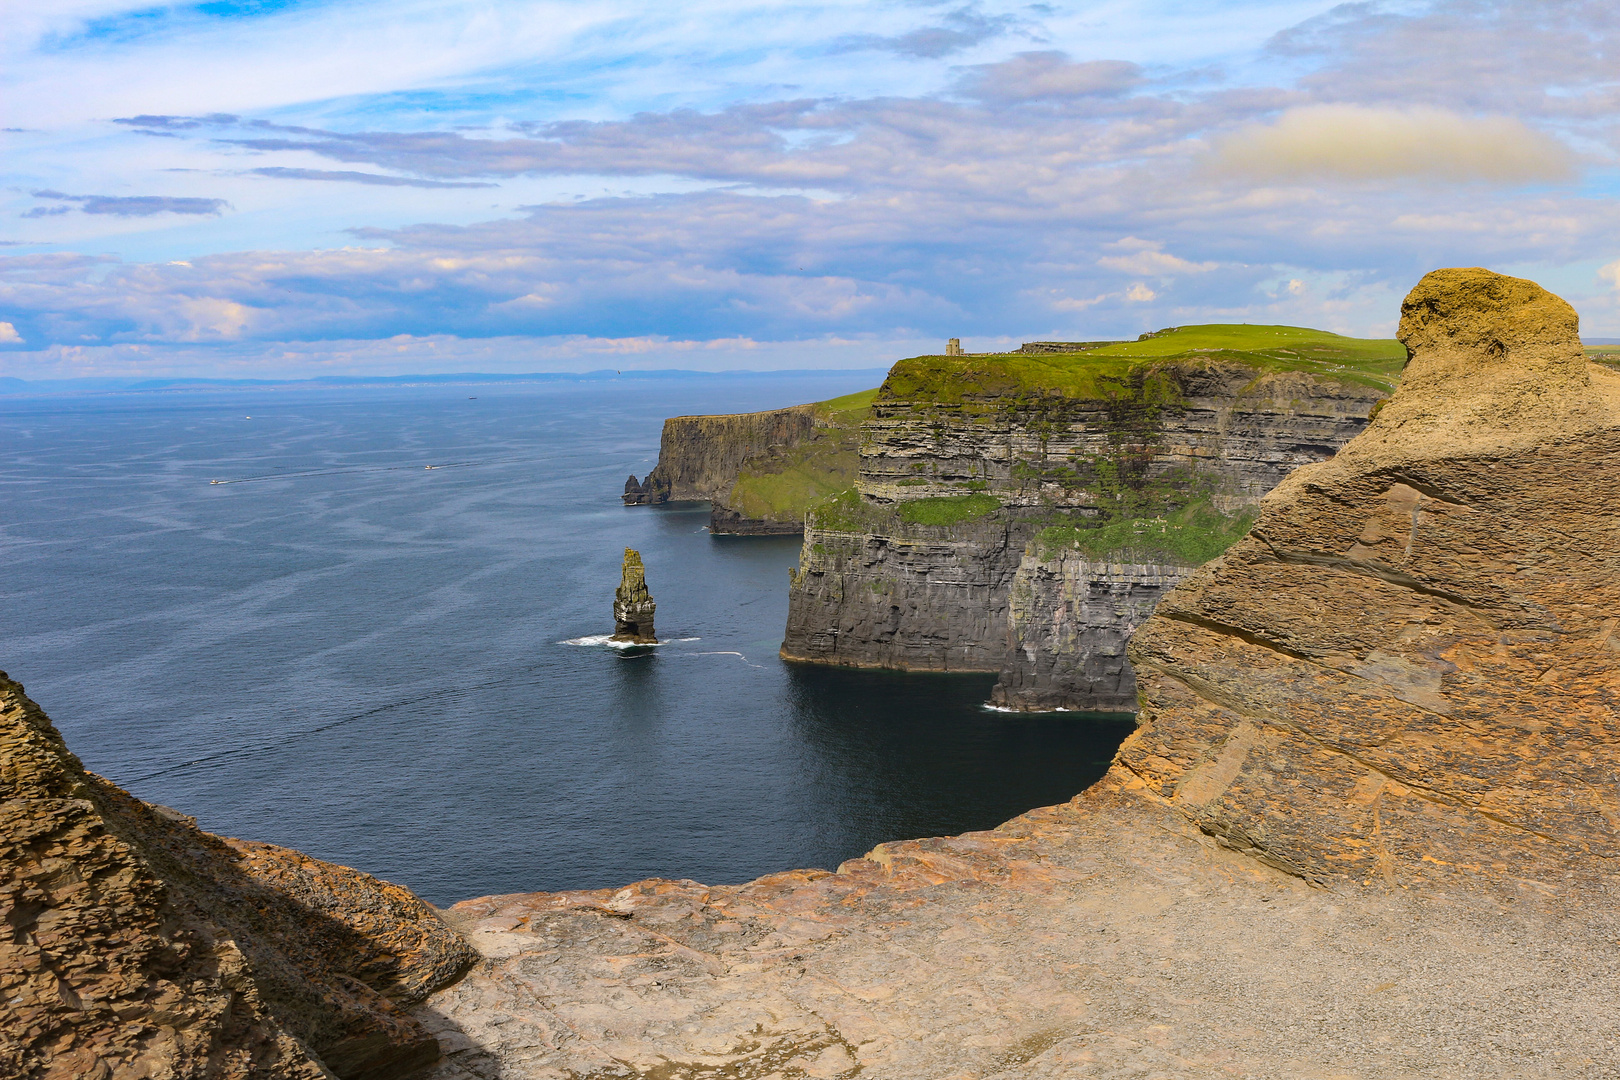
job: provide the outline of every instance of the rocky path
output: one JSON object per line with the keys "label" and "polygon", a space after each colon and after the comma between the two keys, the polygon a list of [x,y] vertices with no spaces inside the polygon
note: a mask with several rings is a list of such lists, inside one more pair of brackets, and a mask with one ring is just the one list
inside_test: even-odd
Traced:
{"label": "rocky path", "polygon": [[722,1078],[1182,1078],[1598,1077],[1620,1075],[1620,976],[1615,912],[1553,887],[1499,882],[1410,891],[1396,886],[1317,888],[1221,847],[1173,811],[1098,792],[981,834],[889,845],[831,875],[800,871],[732,889],[653,881],[615,892],[523,895],[465,902],[450,917],[487,959],[468,977],[417,1012],[450,1053],[438,1080],[587,1077]]}

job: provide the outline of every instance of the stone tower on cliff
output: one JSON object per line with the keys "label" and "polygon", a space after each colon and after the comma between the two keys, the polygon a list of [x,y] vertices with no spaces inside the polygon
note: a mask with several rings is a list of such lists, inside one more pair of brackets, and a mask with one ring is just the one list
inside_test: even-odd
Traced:
{"label": "stone tower on cliff", "polygon": [[611,640],[649,644],[656,641],[654,626],[655,602],[646,584],[644,566],[639,552],[634,549],[625,548],[621,582],[616,591],[613,608],[615,630]]}

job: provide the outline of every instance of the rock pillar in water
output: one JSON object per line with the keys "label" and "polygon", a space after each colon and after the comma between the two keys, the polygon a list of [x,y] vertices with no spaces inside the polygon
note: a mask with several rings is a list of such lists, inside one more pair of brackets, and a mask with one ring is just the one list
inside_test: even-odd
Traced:
{"label": "rock pillar in water", "polygon": [[643,643],[652,643],[656,641],[654,626],[655,602],[646,585],[644,567],[640,553],[634,549],[625,548],[621,582],[616,591],[613,610],[615,625],[613,640]]}

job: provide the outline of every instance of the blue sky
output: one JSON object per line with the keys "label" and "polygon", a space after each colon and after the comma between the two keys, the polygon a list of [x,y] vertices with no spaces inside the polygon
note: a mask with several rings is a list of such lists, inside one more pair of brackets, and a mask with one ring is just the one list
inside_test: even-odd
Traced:
{"label": "blue sky", "polygon": [[1620,120],[1620,12],[1601,2],[959,2],[647,3],[498,0],[226,0],[187,4],[59,0],[10,6],[0,32],[0,112],[6,179],[0,194],[0,374],[28,378],[142,374],[268,377],[334,373],[877,366],[959,336],[973,349],[1041,338],[1091,339],[1201,321],[1291,322],[1358,334],[1390,334],[1405,290],[1436,265],[1483,265],[1536,278],[1577,304],[1587,336],[1620,336],[1617,126]]}

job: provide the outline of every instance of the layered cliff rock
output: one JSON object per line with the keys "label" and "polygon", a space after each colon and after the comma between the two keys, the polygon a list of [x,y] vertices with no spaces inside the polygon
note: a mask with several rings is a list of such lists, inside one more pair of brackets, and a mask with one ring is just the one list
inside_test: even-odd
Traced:
{"label": "layered cliff rock", "polygon": [[676,417],[665,420],[658,463],[645,479],[628,478],[623,497],[627,505],[656,504],[674,500],[711,501],[711,533],[746,535],[796,535],[802,531],[805,508],[813,502],[850,486],[857,467],[858,430],[874,392],[869,391],[824,402],[753,413]]}
{"label": "layered cliff rock", "polygon": [[1403,304],[1400,335],[1412,353],[1399,389],[1368,431],[1334,459],[1291,476],[1268,498],[1254,532],[1170,596],[1130,648],[1141,680],[1141,728],[1119,752],[1114,781],[1160,795],[1213,837],[1311,880],[1417,881],[1431,876],[1508,874],[1540,879],[1580,868],[1612,867],[1620,852],[1620,635],[1620,375],[1584,360],[1571,307],[1529,282],[1476,270],[1447,270],[1426,276]]}
{"label": "layered cliff rock", "polygon": [[[1138,532],[1170,529],[1177,537],[1241,531],[1240,516],[1294,467],[1328,457],[1361,429],[1387,389],[1387,366],[1378,350],[1360,364],[1349,352],[1306,364],[1301,343],[1279,353],[1194,348],[1200,327],[1140,343],[1068,356],[921,357],[894,366],[863,429],[860,470],[853,492],[811,510],[781,655],[799,661],[923,670],[1005,671],[996,701],[1012,708],[1129,707],[1134,699],[1120,653],[1121,638],[1152,608],[1142,571],[1123,569],[1117,579],[1097,566],[1189,568],[1201,560],[1198,543],[1138,544]],[[1047,556],[1068,535],[1084,559]],[[1175,518],[1192,507],[1203,513],[1197,524]],[[1091,686],[1076,673],[1099,673],[1106,685]],[[1324,353],[1335,355],[1332,335],[1319,335]],[[1109,525],[1111,545],[1091,543]],[[1065,565],[1086,576],[1065,581]],[[1147,572],[1168,580],[1175,570]]]}
{"label": "layered cliff rock", "polygon": [[1612,1076],[1620,1031],[1617,777],[1620,773],[1620,564],[1620,376],[1582,363],[1568,306],[1529,284],[1475,270],[1430,275],[1407,300],[1401,333],[1414,352],[1405,381],[1370,429],[1332,460],[1302,468],[1265,499],[1254,532],[1171,593],[1132,641],[1143,699],[1140,725],[1105,780],[1066,805],[1032,812],[988,832],[883,845],[833,872],[798,870],[732,888],[656,880],[612,891],[494,897],[457,904],[451,915],[485,956],[470,977],[426,1003],[450,1053],[438,1077],[688,1077],[1079,1078]]}
{"label": "layered cliff rock", "polygon": [[411,1075],[439,1057],[439,1043],[407,1010],[460,975],[475,958],[465,941],[406,889],[278,847],[214,837],[177,812],[145,804],[84,769],[47,719],[15,683],[0,674],[0,894],[8,935],[0,944],[0,1075],[41,1080],[98,1080],[238,1077],[380,1079]]}
{"label": "layered cliff rock", "polygon": [[659,459],[653,470],[638,483],[633,475],[627,482],[623,498],[627,505],[653,504],[674,500],[709,500],[725,496],[735,482],[744,459],[775,447],[789,448],[797,445],[814,430],[814,405],[798,406],[752,413],[673,417],[665,421],[660,443]]}
{"label": "layered cliff rock", "polygon": [[1011,644],[989,702],[997,707],[1029,711],[1135,712],[1137,698],[1134,674],[1126,656],[1126,645],[1137,628],[1151,615],[1164,595],[1192,571],[1188,565],[1095,560],[1074,549],[1044,556],[1032,544],[1015,571],[1008,598],[1008,634]]}

